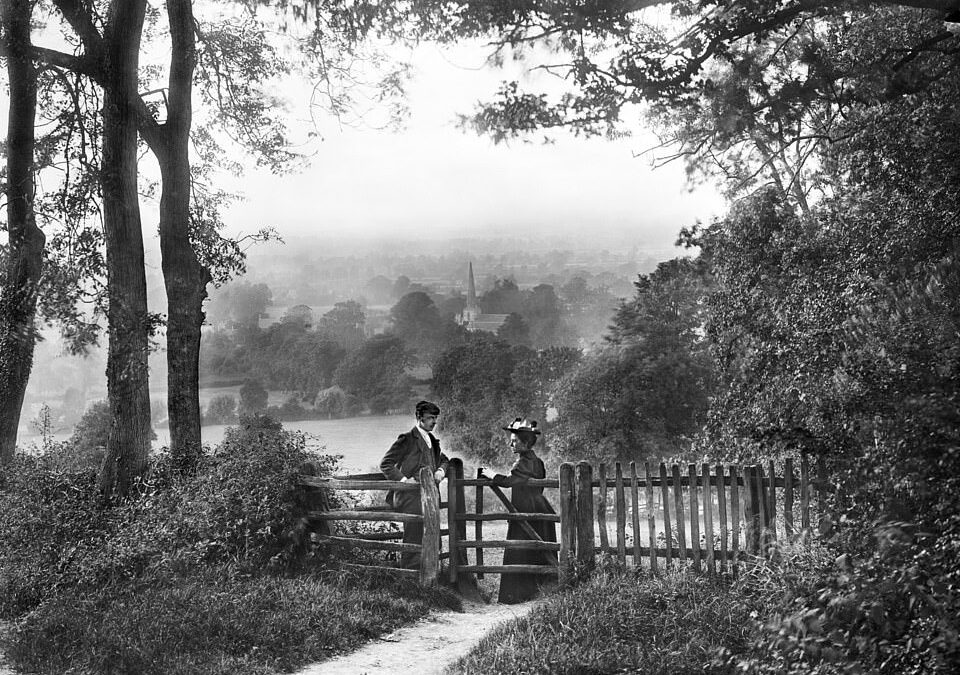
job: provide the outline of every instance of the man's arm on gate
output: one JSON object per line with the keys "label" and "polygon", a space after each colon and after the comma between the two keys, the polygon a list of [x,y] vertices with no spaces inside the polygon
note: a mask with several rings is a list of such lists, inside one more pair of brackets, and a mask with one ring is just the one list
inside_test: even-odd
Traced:
{"label": "man's arm on gate", "polygon": [[380,468],[385,477],[390,480],[399,481],[404,478],[400,468],[407,451],[407,442],[408,434],[405,433],[400,435],[387,452],[381,461]]}

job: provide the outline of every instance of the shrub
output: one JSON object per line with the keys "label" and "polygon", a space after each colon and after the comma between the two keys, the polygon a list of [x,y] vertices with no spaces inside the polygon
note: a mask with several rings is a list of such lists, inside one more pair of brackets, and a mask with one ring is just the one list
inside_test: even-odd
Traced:
{"label": "shrub", "polygon": [[151,474],[138,487],[138,497],[114,507],[101,506],[96,487],[96,470],[65,470],[56,457],[17,455],[0,494],[0,615],[13,616],[68,588],[83,589],[137,576],[150,569],[170,568],[182,571],[207,565],[226,563],[240,570],[269,566],[281,568],[296,562],[303,549],[299,527],[305,496],[296,486],[295,477],[304,462],[312,459],[321,474],[332,472],[336,458],[307,454],[303,436],[285,431],[266,417],[245,418],[243,426],[229,429],[217,450],[201,458],[196,474],[183,475],[173,470],[168,454],[154,459]]}
{"label": "shrub", "polygon": [[[757,617],[753,636],[741,650],[724,649],[717,662],[745,673],[833,673],[845,672],[910,673],[955,673],[960,665],[960,601],[947,580],[950,574],[931,574],[929,561],[936,556],[936,547],[902,525],[887,524],[874,530],[878,545],[871,557],[858,560],[846,553],[834,558],[823,549],[802,561],[795,550],[775,564],[767,564],[739,582],[741,591],[767,599],[766,610]],[[950,572],[955,578],[958,573],[954,563]],[[776,591],[758,588],[766,584]]]}
{"label": "shrub", "polygon": [[268,402],[268,393],[259,380],[247,379],[240,389],[240,413],[253,414],[261,412],[265,410]]}
{"label": "shrub", "polygon": [[235,398],[230,395],[224,394],[213,397],[210,401],[203,417],[204,424],[231,424],[237,422],[236,402]]}

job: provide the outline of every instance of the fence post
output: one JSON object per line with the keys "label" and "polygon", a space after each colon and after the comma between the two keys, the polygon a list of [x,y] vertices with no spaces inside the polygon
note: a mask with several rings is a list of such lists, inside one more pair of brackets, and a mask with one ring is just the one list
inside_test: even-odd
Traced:
{"label": "fence post", "polygon": [[465,522],[456,520],[456,515],[463,511],[463,504],[458,494],[458,486],[462,491],[462,486],[456,481],[463,476],[463,464],[460,458],[452,458],[449,463],[447,474],[447,512],[448,538],[450,558],[448,570],[450,584],[456,584],[461,551],[458,544],[461,539],[459,529],[464,527],[463,539],[465,539]]}
{"label": "fence post", "polygon": [[439,500],[439,492],[432,472],[427,466],[420,469],[419,478],[424,531],[423,531],[420,575],[420,583],[425,586],[435,586],[438,580],[439,570],[440,525]]}
{"label": "fence post", "polygon": [[[478,485],[476,488],[475,509],[477,514],[483,513],[484,501],[483,485]],[[478,519],[475,523],[475,540],[480,543],[483,539],[483,521]],[[483,549],[478,545],[475,551],[476,561],[476,565],[481,568],[484,564]],[[482,475],[482,468],[478,468],[476,475],[477,479],[481,479]],[[483,579],[483,572],[477,572],[476,579]]]}
{"label": "fence post", "polygon": [[560,500],[559,509],[561,517],[560,530],[559,580],[561,587],[569,584],[573,581],[575,563],[576,541],[577,499],[575,477],[575,468],[573,464],[564,461],[559,468],[559,490]]}
{"label": "fence post", "polygon": [[576,498],[577,514],[576,535],[577,539],[576,548],[576,557],[579,568],[585,573],[591,571],[595,565],[594,538],[594,509],[592,485],[592,468],[588,462],[582,461],[576,465],[576,477],[577,491]]}

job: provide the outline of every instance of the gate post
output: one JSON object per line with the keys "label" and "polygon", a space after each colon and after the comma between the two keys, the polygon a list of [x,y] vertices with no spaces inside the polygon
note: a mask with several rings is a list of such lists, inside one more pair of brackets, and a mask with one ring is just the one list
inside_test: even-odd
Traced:
{"label": "gate post", "polygon": [[[449,461],[447,480],[448,491],[447,506],[448,540],[449,544],[449,581],[452,585],[457,583],[458,567],[461,563],[460,556],[461,550],[458,544],[465,536],[465,521],[457,520],[456,516],[463,512],[464,507],[457,488],[463,489],[457,480],[463,478],[463,464],[461,459],[455,457]],[[462,526],[464,530],[462,537],[460,530]]]}
{"label": "gate post", "polygon": [[583,573],[591,572],[595,565],[593,512],[592,466],[587,461],[582,461],[577,464],[576,471],[576,510],[577,514],[576,533],[576,560]]}
{"label": "gate post", "polygon": [[420,469],[419,477],[423,524],[422,550],[420,572],[420,583],[425,586],[435,586],[438,580],[439,570],[440,525],[439,500],[439,494],[433,473],[427,466]]}
{"label": "gate post", "polygon": [[577,497],[575,479],[575,469],[573,464],[564,461],[559,468],[559,489],[560,499],[559,510],[561,518],[560,529],[559,580],[561,586],[565,586],[570,584],[574,576],[576,541]]}

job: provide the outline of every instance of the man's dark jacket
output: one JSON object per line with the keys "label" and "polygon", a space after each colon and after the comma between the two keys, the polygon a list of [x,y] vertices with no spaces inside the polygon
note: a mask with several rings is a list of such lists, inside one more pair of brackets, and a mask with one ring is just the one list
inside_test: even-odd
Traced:
{"label": "man's dark jacket", "polygon": [[[433,437],[432,448],[429,447],[416,427],[407,432],[399,435],[381,461],[380,469],[389,480],[399,481],[403,478],[419,478],[419,470],[425,466],[431,466],[434,471],[439,468],[447,472],[449,461],[441,450],[438,439]],[[391,491],[387,496],[388,503],[393,503]]]}

